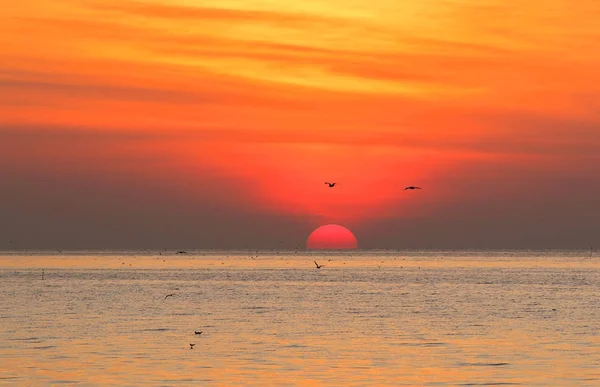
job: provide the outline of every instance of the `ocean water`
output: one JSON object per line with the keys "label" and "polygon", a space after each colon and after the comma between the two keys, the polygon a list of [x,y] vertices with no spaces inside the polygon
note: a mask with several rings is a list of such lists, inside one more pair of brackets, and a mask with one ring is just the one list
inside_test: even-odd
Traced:
{"label": "ocean water", "polygon": [[[3,252],[0,259],[0,385],[31,386],[51,385],[208,386],[600,386],[600,258],[583,251],[381,251],[344,253],[268,252],[191,252],[186,255],[148,251],[144,252],[85,252],[45,253]],[[317,270],[313,261],[326,266]]]}

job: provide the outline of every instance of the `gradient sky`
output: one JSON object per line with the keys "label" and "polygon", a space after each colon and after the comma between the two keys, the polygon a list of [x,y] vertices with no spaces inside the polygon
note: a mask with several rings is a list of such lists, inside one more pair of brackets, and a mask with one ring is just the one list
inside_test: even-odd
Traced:
{"label": "gradient sky", "polygon": [[[600,242],[600,3],[596,0],[405,0],[253,0],[60,0],[21,0],[0,7],[0,248],[292,248],[303,245],[311,231],[322,224],[339,223],[354,231],[362,248],[583,248]],[[422,185],[423,191],[402,191],[406,185]],[[340,183],[332,190],[323,185],[326,180]]]}

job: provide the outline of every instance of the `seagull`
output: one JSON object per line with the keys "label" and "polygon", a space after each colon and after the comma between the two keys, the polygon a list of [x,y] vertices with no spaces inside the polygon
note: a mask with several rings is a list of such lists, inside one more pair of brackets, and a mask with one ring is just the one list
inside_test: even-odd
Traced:
{"label": "seagull", "polygon": [[406,187],[404,190],[409,190],[422,189],[421,187],[411,186]]}
{"label": "seagull", "polygon": [[202,334],[202,331],[194,331],[195,334],[198,335]]}
{"label": "seagull", "polygon": [[179,251],[175,254],[187,254],[187,252],[185,251]]}
{"label": "seagull", "polygon": [[325,184],[326,184],[331,188],[333,188],[337,183],[334,182],[334,183],[325,182]]}
{"label": "seagull", "polygon": [[194,349],[192,348],[197,344],[193,343],[188,344],[190,345],[190,349]]}
{"label": "seagull", "polygon": [[315,264],[317,269],[319,269],[325,266],[326,265],[320,265],[316,263],[318,262],[314,261]]}
{"label": "seagull", "polygon": [[169,294],[165,296],[164,300],[165,300],[169,297],[171,297],[175,295],[176,294]]}

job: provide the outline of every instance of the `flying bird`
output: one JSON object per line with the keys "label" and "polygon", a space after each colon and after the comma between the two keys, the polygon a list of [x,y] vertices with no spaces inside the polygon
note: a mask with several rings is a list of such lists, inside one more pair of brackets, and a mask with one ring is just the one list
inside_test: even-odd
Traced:
{"label": "flying bird", "polygon": [[202,334],[202,331],[194,331],[195,334],[198,335]]}
{"label": "flying bird", "polygon": [[334,183],[325,182],[325,184],[326,184],[331,188],[333,188],[337,183],[334,182]]}
{"label": "flying bird", "polygon": [[405,190],[409,190],[422,189],[421,187],[413,186],[409,186],[404,189]]}
{"label": "flying bird", "polygon": [[169,294],[165,296],[164,300],[165,300],[169,297],[171,297],[175,295],[176,294]]}
{"label": "flying bird", "polygon": [[175,254],[187,254],[187,252],[185,251],[179,251]]}
{"label": "flying bird", "polygon": [[315,260],[314,262],[315,264],[317,269],[319,269],[325,266],[326,265],[319,265]]}
{"label": "flying bird", "polygon": [[193,343],[188,344],[190,345],[190,349],[194,349],[192,348],[197,344]]}

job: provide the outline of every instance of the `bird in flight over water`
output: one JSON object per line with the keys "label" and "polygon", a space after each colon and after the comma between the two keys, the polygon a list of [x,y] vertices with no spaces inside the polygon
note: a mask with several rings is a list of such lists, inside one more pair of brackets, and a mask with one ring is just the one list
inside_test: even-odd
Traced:
{"label": "bird in flight over water", "polygon": [[325,184],[326,184],[331,188],[333,188],[337,183],[334,182],[334,183],[325,182]]}
{"label": "bird in flight over water", "polygon": [[190,349],[194,349],[192,348],[197,344],[193,343],[190,343]]}
{"label": "bird in flight over water", "polygon": [[165,300],[169,297],[171,297],[175,295],[173,294],[169,294],[165,296],[164,300]]}
{"label": "bird in flight over water", "polygon": [[315,260],[314,262],[315,264],[317,269],[319,269],[325,266],[326,265],[319,265]]}
{"label": "bird in flight over water", "polygon": [[409,186],[404,189],[405,190],[409,190],[422,189],[421,187],[413,186]]}
{"label": "bird in flight over water", "polygon": [[202,334],[202,331],[194,331],[195,334],[198,335]]}

